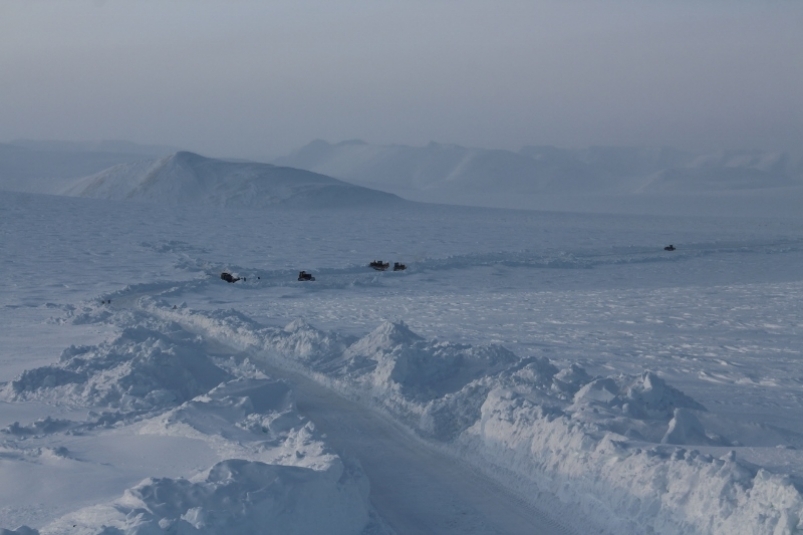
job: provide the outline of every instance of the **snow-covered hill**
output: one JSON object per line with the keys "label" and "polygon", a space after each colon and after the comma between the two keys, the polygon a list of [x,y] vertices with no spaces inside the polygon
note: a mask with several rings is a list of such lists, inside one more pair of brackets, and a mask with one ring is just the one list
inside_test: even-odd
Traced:
{"label": "snow-covered hill", "polygon": [[169,204],[200,204],[244,208],[262,208],[275,205],[306,207],[335,207],[391,204],[404,202],[394,195],[348,184],[330,177],[308,171],[259,163],[219,160],[188,152],[179,152],[160,159],[121,164],[84,178],[64,190],[65,195],[118,200],[128,200]]}
{"label": "snow-covered hill", "polygon": [[803,200],[803,158],[780,152],[736,151],[696,154],[668,148],[594,147],[583,149],[561,149],[547,146],[525,147],[518,152],[480,149],[434,143],[421,147],[372,145],[358,141],[330,144],[319,139],[281,159],[277,163],[323,173],[354,183],[394,193],[413,200],[495,207],[613,212],[697,213],[707,215],[751,212],[760,216],[769,204],[778,203],[769,213],[778,216],[778,210],[793,216],[797,209],[786,204],[788,199]]}

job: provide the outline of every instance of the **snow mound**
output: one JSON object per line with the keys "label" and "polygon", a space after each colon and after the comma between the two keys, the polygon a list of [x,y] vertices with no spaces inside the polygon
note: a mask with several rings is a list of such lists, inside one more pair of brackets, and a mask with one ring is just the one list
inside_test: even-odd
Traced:
{"label": "snow mound", "polygon": [[179,152],[158,160],[123,163],[82,179],[65,190],[65,195],[120,200],[131,200],[169,204],[200,204],[229,207],[250,208],[262,208],[278,205],[298,207],[337,207],[392,204],[402,201],[394,195],[348,184],[327,176],[303,170],[258,163],[226,161],[208,158],[189,152]]}
{"label": "snow mound", "polygon": [[678,408],[673,411],[673,417],[661,442],[671,444],[705,444],[709,442],[709,438],[706,434],[703,426],[697,417],[691,412],[685,409]]}
{"label": "snow mound", "polygon": [[194,329],[202,330],[212,337],[228,345],[242,350],[257,349],[285,358],[285,364],[307,366],[326,367],[327,363],[339,357],[354,338],[319,330],[310,325],[302,319],[294,320],[282,329],[264,327],[246,316],[234,310],[220,310],[207,313],[200,313],[187,309],[168,309],[163,302],[148,298],[142,298],[139,303],[145,310]]}
{"label": "snow mound", "polygon": [[[600,421],[613,418],[624,418],[648,421],[656,421],[661,425],[669,421],[677,409],[686,409],[705,412],[705,407],[678,390],[670,386],[663,380],[652,372],[646,372],[640,376],[619,376],[596,378],[583,385],[574,395],[570,411],[578,414],[582,413],[584,418]],[[621,428],[616,431],[622,432]]]}
{"label": "snow mound", "polygon": [[141,429],[141,434],[148,434],[190,437],[206,442],[224,458],[241,458],[263,462],[322,470],[331,464],[340,462],[338,456],[328,448],[312,423],[304,418],[296,411],[293,393],[287,383],[270,379],[246,379],[240,378],[220,385],[206,394],[197,397],[147,422]]}
{"label": "snow mound", "polygon": [[[289,385],[281,381],[253,379],[238,379],[233,381],[221,384],[207,393],[191,400],[172,410],[162,418],[162,425],[166,428],[179,424],[188,426],[198,430],[203,434],[220,434],[227,438],[228,427],[251,433],[255,433],[263,439],[267,437],[273,438],[300,422]],[[238,438],[241,432],[233,438]]]}
{"label": "snow mound", "polygon": [[227,372],[215,365],[205,352],[199,341],[186,337],[182,340],[174,339],[164,333],[144,327],[126,329],[112,341],[89,347],[72,346],[63,352],[58,363],[25,371],[17,378],[4,386],[1,394],[4,399],[11,401],[39,399],[50,402],[92,407],[115,409],[121,413],[144,412],[176,405],[208,391],[221,382],[231,378]]}
{"label": "snow mound", "polygon": [[274,534],[316,534],[351,535],[361,532],[368,522],[367,487],[359,476],[352,473],[342,464],[332,464],[325,471],[299,467],[272,465],[255,461],[232,459],[217,463],[202,476],[195,479],[149,478],[130,489],[118,500],[108,505],[91,507],[71,514],[47,527],[44,534],[143,535],[161,534],[248,535],[257,533]]}
{"label": "snow mound", "polygon": [[382,396],[395,391],[408,400],[422,402],[433,400],[458,391],[476,379],[497,373],[517,361],[518,357],[501,346],[485,346],[475,347],[468,345],[424,340],[402,323],[385,322],[371,333],[353,344],[343,354],[348,376],[364,375],[363,381]]}

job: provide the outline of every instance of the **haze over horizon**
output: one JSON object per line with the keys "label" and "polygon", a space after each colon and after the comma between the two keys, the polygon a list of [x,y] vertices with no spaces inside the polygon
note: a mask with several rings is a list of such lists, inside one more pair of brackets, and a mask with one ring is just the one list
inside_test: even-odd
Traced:
{"label": "haze over horizon", "polygon": [[747,148],[798,151],[803,145],[803,4],[792,2],[661,1],[648,4],[627,0],[575,3],[510,1],[500,5],[482,1],[379,3],[351,0],[334,5],[318,0],[287,3],[191,1],[122,3],[83,0],[75,2],[0,3],[1,142],[20,138],[77,140],[126,139],[141,143],[179,146],[211,156],[241,157],[268,160],[320,138],[335,142],[356,138],[379,144],[423,145],[431,141],[480,147],[514,149],[527,144],[575,147],[594,145],[648,145],[700,150]]}

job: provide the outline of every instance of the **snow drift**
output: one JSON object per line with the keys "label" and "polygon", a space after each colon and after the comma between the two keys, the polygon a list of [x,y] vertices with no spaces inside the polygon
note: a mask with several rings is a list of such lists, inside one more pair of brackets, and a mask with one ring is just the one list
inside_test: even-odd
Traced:
{"label": "snow drift", "polygon": [[192,480],[167,478],[150,478],[130,489],[118,500],[107,505],[93,507],[71,514],[42,530],[42,535],[81,534],[125,535],[190,534],[206,535],[299,534],[330,533],[334,535],[352,535],[360,532],[367,522],[367,513],[363,504],[367,497],[367,488],[353,483],[341,464],[331,466],[325,471],[236,459],[219,462],[201,476]]}

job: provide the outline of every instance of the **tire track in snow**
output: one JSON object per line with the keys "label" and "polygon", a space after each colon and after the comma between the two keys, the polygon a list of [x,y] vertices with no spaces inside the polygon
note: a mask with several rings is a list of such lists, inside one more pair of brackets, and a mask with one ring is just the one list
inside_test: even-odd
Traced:
{"label": "tire track in snow", "polygon": [[[503,251],[488,253],[471,253],[404,261],[408,267],[407,274],[439,272],[480,267],[495,267],[549,269],[591,269],[604,266],[651,263],[673,263],[711,256],[734,254],[781,254],[803,250],[803,240],[787,240],[769,241],[747,240],[743,242],[722,242],[679,244],[677,250],[669,254],[662,247],[624,246],[601,248],[562,250],[558,249]],[[268,286],[287,286],[295,283],[298,270],[282,269],[264,269],[235,265],[203,262],[199,257],[194,260],[185,257],[177,267],[205,272],[210,276],[217,277],[220,270],[234,271],[238,276],[249,278],[251,287]],[[300,266],[313,272],[318,278],[317,286],[336,288],[346,287],[356,284],[377,284],[383,274],[370,269],[367,264],[361,265],[352,265],[340,267],[314,266]],[[405,274],[388,272],[383,275],[398,276]]]}

